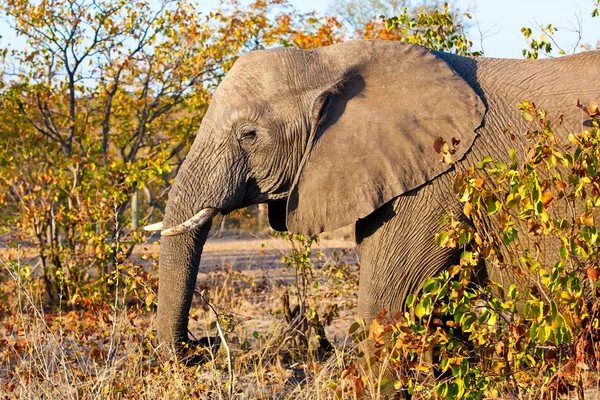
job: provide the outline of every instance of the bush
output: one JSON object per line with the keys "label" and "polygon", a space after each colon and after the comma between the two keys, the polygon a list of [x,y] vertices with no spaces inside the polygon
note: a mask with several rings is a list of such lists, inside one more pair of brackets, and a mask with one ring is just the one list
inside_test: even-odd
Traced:
{"label": "bush", "polygon": [[[378,383],[407,387],[414,395],[447,399],[463,398],[472,399],[505,397],[552,398],[575,391],[582,394],[585,388],[598,385],[598,371],[600,367],[600,330],[599,237],[594,218],[600,204],[600,178],[598,172],[600,157],[600,135],[598,106],[580,107],[594,125],[578,134],[570,134],[566,144],[556,137],[544,111],[536,109],[533,103],[523,101],[518,108],[533,127],[526,135],[530,145],[524,154],[510,150],[510,165],[486,157],[477,165],[456,174],[454,188],[470,221],[459,221],[450,213],[441,218],[447,228],[436,235],[438,246],[463,249],[459,264],[425,281],[420,294],[408,296],[407,305],[414,314],[382,315],[370,324],[366,338],[376,349],[373,362],[391,366],[396,372],[396,381]],[[478,268],[482,263],[512,277],[519,277],[520,284],[507,287],[490,279],[476,285]],[[436,353],[440,377],[436,383],[427,384],[424,378],[431,375],[432,367],[424,356],[429,350]]]}
{"label": "bush", "polygon": [[[283,0],[258,1],[243,7],[234,2],[206,16],[199,16],[192,2],[171,0],[122,2],[109,0],[97,2],[67,2],[56,0],[34,3],[10,0],[2,4],[1,8],[14,32],[28,42],[27,48],[11,52],[0,50],[6,70],[0,85],[0,129],[3,133],[0,149],[0,204],[4,211],[0,219],[0,232],[30,249],[41,263],[36,273],[49,306],[71,305],[75,295],[110,298],[113,293],[111,281],[121,253],[127,258],[145,239],[138,226],[163,214],[167,193],[175,173],[194,137],[215,87],[241,52],[278,45],[308,48],[334,43],[343,37],[338,22],[331,18],[318,18],[289,9]],[[253,218],[236,216],[230,220],[233,227],[257,227]]]}

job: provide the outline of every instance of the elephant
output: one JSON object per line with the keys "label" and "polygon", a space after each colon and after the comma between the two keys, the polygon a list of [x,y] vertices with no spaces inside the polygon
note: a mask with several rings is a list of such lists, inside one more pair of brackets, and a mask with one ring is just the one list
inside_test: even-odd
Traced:
{"label": "elephant", "polygon": [[[600,52],[592,51],[553,59],[527,60],[475,58],[434,51],[417,45],[381,40],[354,40],[308,51],[290,48],[259,50],[241,55],[216,90],[193,143],[172,184],[163,221],[147,228],[161,231],[157,326],[159,341],[177,347],[190,342],[188,335],[188,317],[202,252],[214,215],[259,203],[267,203],[269,223],[273,229],[312,235],[353,224],[361,265],[358,294],[358,313],[367,323],[385,309],[391,314],[403,310],[407,295],[419,290],[422,281],[456,262],[461,250],[438,247],[433,236],[439,229],[439,212],[450,210],[462,218],[467,218],[452,186],[454,172],[475,164],[486,156],[507,161],[510,148],[523,147],[525,139],[506,131],[522,132],[527,124],[515,107],[525,99],[546,110],[549,117],[564,122],[554,130],[566,137],[568,130],[581,128],[582,116],[575,103],[600,100]],[[453,165],[442,163],[433,144],[438,137],[458,142]]]}

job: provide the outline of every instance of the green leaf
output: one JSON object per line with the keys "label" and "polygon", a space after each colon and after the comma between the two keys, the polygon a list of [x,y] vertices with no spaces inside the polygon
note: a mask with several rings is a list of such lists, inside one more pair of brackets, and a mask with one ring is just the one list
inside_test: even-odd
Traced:
{"label": "green leaf", "polygon": [[426,313],[426,309],[421,301],[415,307],[414,311],[416,316],[419,318],[422,318]]}
{"label": "green leaf", "polygon": [[469,312],[464,314],[461,320],[461,324],[465,332],[469,332],[472,331],[474,323],[478,320],[477,315],[471,312]]}
{"label": "green leaf", "polygon": [[450,358],[446,357],[444,357],[440,363],[440,367],[443,372],[445,372],[450,366]]}
{"label": "green leaf", "polygon": [[501,203],[493,198],[494,197],[489,197],[487,200],[487,215],[489,216],[495,214],[501,207]]}
{"label": "green leaf", "polygon": [[537,323],[533,323],[530,328],[530,339],[533,340],[536,338],[538,329],[538,325]]}
{"label": "green leaf", "polygon": [[413,293],[410,293],[407,297],[406,302],[406,306],[410,308],[411,307],[413,306],[415,299],[415,297]]}
{"label": "green leaf", "polygon": [[423,286],[423,293],[428,294],[437,294],[440,285],[437,279],[433,278],[428,278],[425,282]]}
{"label": "green leaf", "polygon": [[484,169],[488,164],[493,162],[493,159],[489,156],[485,156],[482,161],[478,163],[478,168],[480,169]]}
{"label": "green leaf", "polygon": [[568,251],[565,246],[561,246],[559,251],[560,257],[564,260],[566,260],[568,257]]}
{"label": "green leaf", "polygon": [[464,394],[465,387],[463,379],[456,379],[455,381],[458,388],[455,398],[462,398]]}
{"label": "green leaf", "polygon": [[450,383],[448,390],[448,394],[447,398],[452,399],[454,399],[458,398],[459,388],[457,384],[455,383]]}
{"label": "green leaf", "polygon": [[549,339],[551,335],[552,331],[551,332],[551,327],[547,325],[544,325],[539,327],[537,331],[536,340],[540,343],[546,343]]}
{"label": "green leaf", "polygon": [[506,201],[506,206],[510,208],[515,206],[519,204],[519,202],[520,198],[518,194],[514,193],[511,193],[507,196]]}
{"label": "green leaf", "polygon": [[517,237],[517,235],[518,231],[511,227],[509,227],[504,233],[503,237],[503,241],[505,245],[510,245]]}
{"label": "green leaf", "polygon": [[462,247],[470,242],[472,236],[470,232],[466,231],[462,232],[461,232],[458,243],[459,247]]}
{"label": "green leaf", "polygon": [[557,305],[555,301],[551,301],[551,309],[552,319],[556,321],[558,320],[558,309]]}
{"label": "green leaf", "polygon": [[448,392],[449,386],[447,382],[444,382],[439,385],[438,386],[436,391],[439,397],[444,398],[448,395]]}
{"label": "green leaf", "polygon": [[534,116],[531,113],[527,112],[523,112],[522,115],[524,119],[528,121],[532,121],[534,120]]}
{"label": "green leaf", "polygon": [[436,234],[436,243],[438,247],[443,247],[447,244],[448,240],[448,233],[447,231],[443,231],[438,234]]}
{"label": "green leaf", "polygon": [[515,284],[511,284],[509,289],[508,294],[511,299],[516,299],[516,298],[518,294],[517,292],[517,288]]}

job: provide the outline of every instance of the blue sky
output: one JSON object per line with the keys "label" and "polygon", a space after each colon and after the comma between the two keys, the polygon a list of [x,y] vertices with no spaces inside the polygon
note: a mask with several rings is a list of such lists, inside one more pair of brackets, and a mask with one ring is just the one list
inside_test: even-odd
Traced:
{"label": "blue sky", "polygon": [[[459,0],[458,4],[461,10],[467,10],[471,12],[475,24],[477,21],[482,32],[488,32],[484,35],[483,44],[486,56],[499,57],[522,58],[521,52],[526,46],[526,42],[520,30],[524,26],[534,29],[540,25],[546,25],[550,23],[558,29],[556,34],[557,44],[567,52],[572,52],[579,35],[574,31],[581,24],[582,39],[581,44],[585,43],[595,45],[596,41],[600,40],[600,18],[592,18],[591,14],[593,6],[593,0],[504,0],[500,1],[490,0]],[[477,47],[481,47],[477,28],[475,25],[469,35]]]}
{"label": "blue sky", "polygon": [[[487,57],[523,58],[521,52],[526,46],[526,42],[520,30],[524,26],[534,29],[542,24],[553,24],[558,30],[556,37],[558,43],[566,52],[572,52],[579,36],[574,30],[581,26],[582,35],[581,44],[585,43],[595,45],[596,41],[600,40],[600,18],[591,18],[592,7],[594,0],[457,0],[457,5],[461,11],[469,11],[473,17],[471,29],[468,33],[470,38],[474,41],[474,47],[478,49],[483,45]],[[295,7],[302,11],[317,11],[325,14],[330,7],[329,0],[289,0]],[[24,45],[24,42],[7,33],[7,27],[4,21],[0,20],[0,35],[5,36],[0,43],[3,47],[9,42],[14,48]],[[218,6],[220,0],[200,0],[200,11],[207,12]],[[479,33],[483,32],[483,41]]]}

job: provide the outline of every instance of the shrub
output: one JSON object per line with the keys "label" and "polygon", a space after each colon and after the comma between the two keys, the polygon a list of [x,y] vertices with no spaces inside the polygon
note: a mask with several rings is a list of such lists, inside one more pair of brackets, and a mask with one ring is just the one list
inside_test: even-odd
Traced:
{"label": "shrub", "polygon": [[[566,143],[556,137],[544,111],[529,102],[522,102],[518,108],[533,127],[526,134],[529,145],[522,154],[513,149],[509,152],[510,163],[506,164],[486,157],[476,165],[456,174],[454,188],[470,221],[465,223],[449,213],[441,217],[447,228],[436,235],[437,245],[462,249],[460,263],[425,281],[420,294],[408,296],[407,306],[413,311],[392,316],[380,315],[363,335],[376,349],[373,362],[391,366],[397,373],[397,381],[378,383],[405,387],[418,396],[448,399],[462,398],[475,399],[512,395],[517,397],[552,398],[574,391],[581,394],[588,385],[597,386],[600,366],[600,330],[599,237],[594,218],[600,204],[600,182],[598,172],[600,157],[600,135],[598,106],[579,106],[593,125],[577,134],[570,134]],[[478,268],[482,263],[512,277],[519,277],[520,284],[507,287],[490,279],[477,283]],[[436,383],[426,384],[424,379],[432,370],[424,354],[434,350],[440,374]],[[519,242],[516,238],[525,236],[530,239]],[[555,248],[556,254],[547,253]]]}

